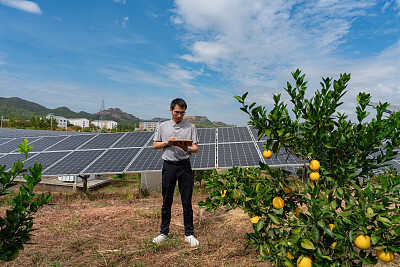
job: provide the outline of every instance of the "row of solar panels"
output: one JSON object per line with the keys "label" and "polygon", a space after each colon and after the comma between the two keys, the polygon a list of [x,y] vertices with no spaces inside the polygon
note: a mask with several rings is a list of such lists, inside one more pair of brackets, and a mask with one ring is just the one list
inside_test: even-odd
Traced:
{"label": "row of solar panels", "polygon": [[[6,165],[8,170],[17,159],[23,160],[23,156],[15,151],[16,147],[26,138],[33,147],[26,164],[31,167],[36,161],[43,165],[43,175],[67,175],[121,173],[153,171],[158,171],[162,169],[161,150],[152,149],[153,132],[139,132],[104,134],[78,134],[58,135],[51,131],[46,131],[39,134],[48,134],[48,136],[38,136],[32,129],[24,137],[10,138],[2,134],[0,140],[0,165]],[[231,127],[229,128],[205,129],[198,129],[199,143],[199,152],[192,155],[191,160],[193,169],[227,168],[239,165],[243,167],[257,166],[260,161],[264,161],[262,154],[264,141],[258,141],[257,130],[250,127]],[[269,165],[281,166],[285,165],[293,169],[300,165],[299,161],[291,156],[283,154],[268,160]],[[24,134],[19,130],[17,134]],[[33,137],[25,137],[32,134]],[[12,134],[16,135],[15,129]]]}

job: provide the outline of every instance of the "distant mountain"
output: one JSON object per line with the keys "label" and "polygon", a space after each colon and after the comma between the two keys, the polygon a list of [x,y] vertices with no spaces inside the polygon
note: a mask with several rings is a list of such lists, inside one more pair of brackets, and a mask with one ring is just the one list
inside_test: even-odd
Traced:
{"label": "distant mountain", "polygon": [[[195,127],[202,128],[208,128],[227,127],[232,127],[235,125],[228,124],[222,123],[224,122],[216,121],[212,122],[205,116],[185,116],[184,119],[185,120],[197,126]],[[153,118],[153,120],[164,120],[166,119],[160,118]]]}
{"label": "distant mountain", "polygon": [[[108,116],[114,118],[115,121],[119,120],[122,121],[126,121],[139,120],[138,118],[132,115],[122,111],[121,109],[117,108],[110,108],[102,113],[106,116]],[[99,115],[101,114],[99,112],[94,115],[100,116]]]}
{"label": "distant mountain", "polygon": [[[61,116],[67,118],[85,118],[91,120],[98,120],[100,116],[99,112],[93,114],[82,111],[78,112],[79,113],[73,111],[66,107],[60,107],[53,109],[49,109],[43,106],[17,97],[13,97],[9,98],[0,97],[0,116],[4,116],[4,118],[8,118],[9,115],[12,114],[14,118],[20,118],[25,120],[29,120],[34,116],[45,116],[50,113],[52,113],[56,116]],[[138,125],[139,118],[127,113],[123,112],[118,108],[111,108],[103,112],[104,119],[109,120],[113,120],[121,124]]]}
{"label": "distant mountain", "polygon": [[[56,116],[61,116],[67,118],[85,118],[91,121],[98,120],[100,116],[99,112],[93,114],[82,111],[78,112],[75,112],[66,107],[60,107],[53,109],[49,109],[39,104],[16,97],[6,98],[0,96],[0,116],[4,116],[4,118],[8,118],[11,113],[15,119],[22,118],[20,119],[29,120],[33,117],[44,116],[52,112]],[[120,125],[134,125],[138,128],[139,118],[127,113],[118,108],[110,108],[102,113],[105,120],[114,120]],[[228,127],[235,126],[216,121],[212,122],[205,116],[185,116],[185,120],[194,124],[199,128],[205,128]],[[160,118],[154,118],[154,120],[163,120]]]}

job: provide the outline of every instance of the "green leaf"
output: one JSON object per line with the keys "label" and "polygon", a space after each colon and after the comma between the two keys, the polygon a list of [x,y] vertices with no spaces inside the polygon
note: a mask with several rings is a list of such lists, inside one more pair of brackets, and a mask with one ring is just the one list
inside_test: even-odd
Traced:
{"label": "green leaf", "polygon": [[256,227],[257,231],[259,231],[263,228],[264,224],[264,220],[259,220],[257,223]]}
{"label": "green leaf", "polygon": [[311,234],[315,242],[319,242],[320,238],[320,234],[317,226],[315,225],[313,225],[311,229]]}
{"label": "green leaf", "polygon": [[311,250],[315,250],[315,248],[313,244],[310,240],[306,239],[302,239],[301,242],[301,246],[306,249]]}
{"label": "green leaf", "polygon": [[385,217],[379,216],[377,219],[377,220],[382,222],[384,225],[385,226],[389,228],[393,227],[392,226],[392,222],[390,221],[391,220]]}
{"label": "green leaf", "polygon": [[318,223],[317,224],[327,233],[331,236],[333,236],[333,233],[329,226],[323,221],[318,221]]}
{"label": "green leaf", "polygon": [[274,215],[270,213],[268,213],[268,217],[276,224],[280,224],[280,222],[277,216]]}

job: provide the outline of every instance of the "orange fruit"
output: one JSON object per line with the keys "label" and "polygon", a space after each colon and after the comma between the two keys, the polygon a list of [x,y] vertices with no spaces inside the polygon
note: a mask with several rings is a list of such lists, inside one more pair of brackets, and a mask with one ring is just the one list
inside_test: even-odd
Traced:
{"label": "orange fruit", "polygon": [[281,197],[277,196],[279,197],[275,197],[273,200],[273,204],[274,208],[278,209],[278,210],[283,208],[284,206],[284,201]]}
{"label": "orange fruit", "polygon": [[386,252],[383,250],[376,250],[376,254],[379,260],[383,261],[381,262],[386,262],[386,263],[390,262],[394,260],[394,255],[393,251],[390,251],[389,249],[388,253],[384,253]]}
{"label": "orange fruit", "polygon": [[272,152],[269,150],[264,150],[263,153],[263,157],[267,159],[270,159],[272,156]]}
{"label": "orange fruit", "polygon": [[[270,251],[266,245],[265,247],[267,251],[267,256],[270,255]],[[261,246],[258,251],[259,251],[260,256],[263,257],[262,253],[261,252]]]}
{"label": "orange fruit", "polygon": [[315,171],[316,172],[312,172],[309,174],[309,178],[313,181],[318,181],[320,177],[319,173]]}
{"label": "orange fruit", "polygon": [[337,244],[337,242],[333,242],[331,245],[332,248],[335,248]]}
{"label": "orange fruit", "polygon": [[260,217],[259,216],[255,216],[251,218],[251,223],[253,224],[257,224],[260,219]]}
{"label": "orange fruit", "polygon": [[298,219],[299,218],[299,214],[304,212],[302,210],[302,209],[298,207],[296,207],[295,211],[295,215]]}
{"label": "orange fruit", "polygon": [[290,187],[286,187],[283,189],[286,197],[292,197],[293,195],[293,189]]}
{"label": "orange fruit", "polygon": [[335,225],[333,224],[329,224],[330,229],[333,230],[333,229]]}
{"label": "orange fruit", "polygon": [[294,258],[289,251],[288,253],[287,251],[286,256],[287,258],[292,259]]}
{"label": "orange fruit", "polygon": [[316,160],[312,160],[310,163],[309,168],[314,172],[316,172],[320,167],[320,163]]}
{"label": "orange fruit", "polygon": [[365,250],[370,248],[371,246],[371,240],[369,236],[364,234],[360,234],[354,238],[354,243],[358,248],[363,249]]}
{"label": "orange fruit", "polygon": [[300,256],[297,261],[297,267],[312,267],[312,262],[311,258],[310,258],[307,256],[303,256],[303,258],[300,257],[302,256]]}
{"label": "orange fruit", "polygon": [[225,191],[220,191],[222,199],[223,198],[224,198],[226,194],[227,190],[223,190]]}
{"label": "orange fruit", "polygon": [[[239,198],[241,195],[239,190],[237,188],[236,191]],[[237,198],[236,195],[233,195],[233,197],[236,201]]]}
{"label": "orange fruit", "polygon": [[6,261],[12,261],[16,259],[19,255],[19,249],[17,248],[15,248],[12,255],[8,256]]}

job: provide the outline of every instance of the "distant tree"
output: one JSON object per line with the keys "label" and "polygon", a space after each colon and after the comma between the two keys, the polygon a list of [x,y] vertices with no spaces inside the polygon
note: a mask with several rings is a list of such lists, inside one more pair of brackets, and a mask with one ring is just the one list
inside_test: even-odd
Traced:
{"label": "distant tree", "polygon": [[9,117],[8,126],[12,128],[15,128],[16,126],[16,122],[11,112],[9,115]]}
{"label": "distant tree", "polygon": [[36,119],[33,115],[32,118],[30,120],[30,128],[32,129],[36,129]]}

